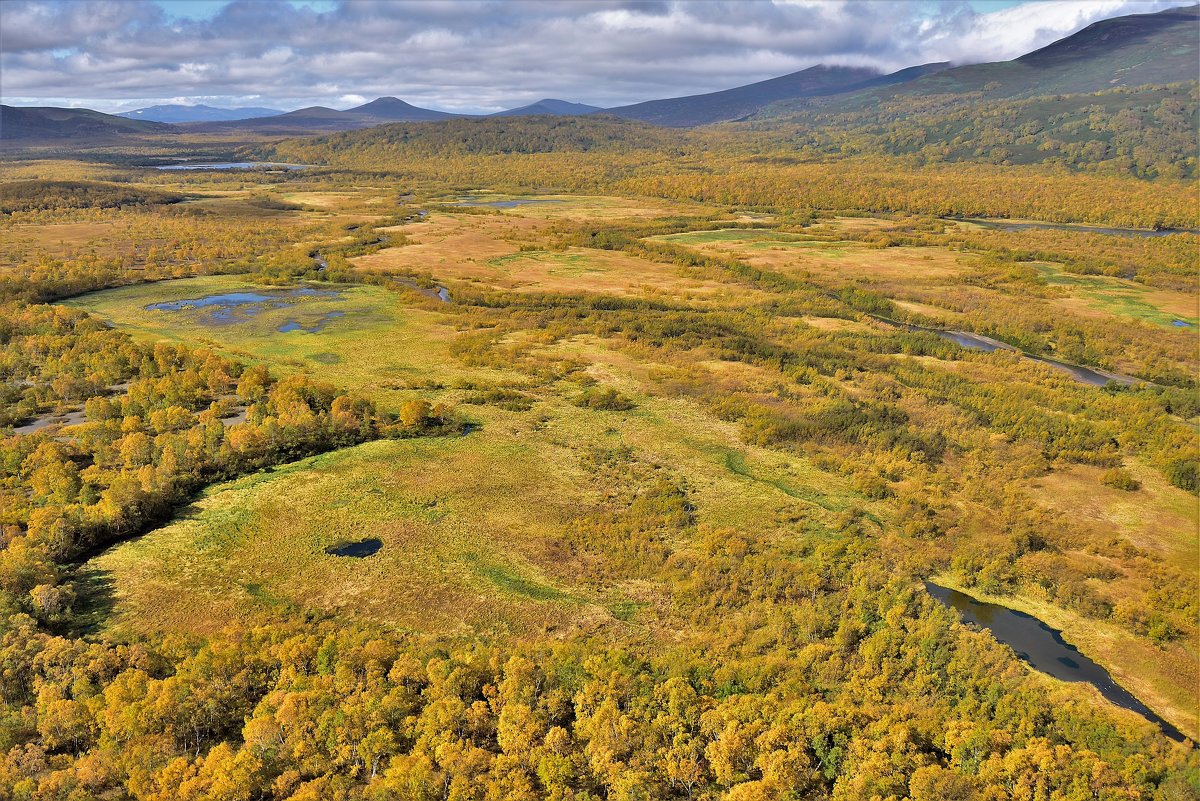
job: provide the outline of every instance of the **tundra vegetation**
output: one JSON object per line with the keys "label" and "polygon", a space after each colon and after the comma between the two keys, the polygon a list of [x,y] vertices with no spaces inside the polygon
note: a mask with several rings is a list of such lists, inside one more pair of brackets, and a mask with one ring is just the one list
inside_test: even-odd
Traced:
{"label": "tundra vegetation", "polygon": [[[1162,134],[1125,158],[1128,97],[1101,95],[1002,158],[995,148],[919,149],[898,117],[885,132],[845,123],[855,147],[838,152],[814,134],[756,123],[683,133],[607,118],[521,118],[394,125],[315,139],[250,143],[241,158],[318,165],[295,171],[164,172],[130,165],[204,142],[10,160],[0,164],[0,701],[0,798],[7,799],[862,799],[1193,799],[1200,786],[1200,755],[1086,685],[1049,679],[925,593],[927,579],[1037,615],[1188,737],[1198,738],[1197,312],[1195,160],[1177,130],[1195,95],[1169,86],[1152,97]],[[1034,355],[1131,378],[1095,386]],[[994,352],[963,348],[937,330],[969,331],[997,342]],[[1090,151],[1062,138],[1089,125],[1107,132]],[[1186,229],[1160,236],[1106,234],[1084,227]],[[1038,100],[997,103],[995,115],[1020,120]],[[1051,228],[978,225],[975,217],[1058,223]],[[360,559],[329,551],[368,540],[382,546]],[[936,105],[921,112],[946,128],[962,122]]]}

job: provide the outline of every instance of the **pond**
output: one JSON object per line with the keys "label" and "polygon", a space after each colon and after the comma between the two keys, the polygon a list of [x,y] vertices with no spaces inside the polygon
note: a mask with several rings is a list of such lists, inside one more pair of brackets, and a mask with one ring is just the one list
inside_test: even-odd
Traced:
{"label": "pond", "polygon": [[166,171],[228,170],[243,169],[260,169],[264,168],[290,170],[301,170],[314,165],[307,165],[261,162],[214,162],[212,163],[188,164],[178,164],[155,166],[155,169]]}
{"label": "pond", "polygon": [[986,228],[1011,232],[1023,230],[1053,230],[1070,231],[1118,236],[1155,238],[1182,233],[1196,234],[1200,231],[1189,229],[1146,229],[1091,226],[1031,221],[994,220],[978,218],[968,218],[954,221],[968,223]]}
{"label": "pond", "polygon": [[383,542],[376,538],[369,538],[358,541],[327,547],[324,551],[328,554],[341,557],[362,558],[372,555],[382,548]]}
{"label": "pond", "polygon": [[1106,670],[1078,651],[1076,647],[1065,641],[1059,631],[1030,615],[999,605],[980,601],[964,593],[926,581],[925,586],[930,595],[948,607],[957,611],[964,622],[986,629],[1000,642],[1010,646],[1020,658],[1036,669],[1064,681],[1086,682],[1096,687],[1105,698],[1118,706],[1136,712],[1159,727],[1169,737],[1180,742],[1184,737],[1180,731],[1157,715],[1138,699],[1115,682]]}
{"label": "pond", "polygon": [[252,317],[265,310],[284,308],[294,305],[307,298],[340,299],[340,291],[303,286],[284,289],[266,289],[259,291],[242,291],[221,293],[201,297],[154,303],[144,307],[149,311],[180,311],[207,310],[198,321],[202,324],[219,325],[233,323]]}

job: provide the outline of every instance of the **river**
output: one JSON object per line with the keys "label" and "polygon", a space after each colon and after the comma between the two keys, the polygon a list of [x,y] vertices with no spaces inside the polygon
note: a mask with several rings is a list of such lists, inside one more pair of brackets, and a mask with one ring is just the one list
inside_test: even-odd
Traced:
{"label": "river", "polygon": [[926,581],[925,586],[931,596],[958,612],[963,621],[989,630],[998,641],[1011,647],[1021,659],[1039,671],[1065,681],[1087,682],[1097,688],[1104,697],[1118,706],[1136,712],[1159,727],[1166,736],[1178,741],[1185,739],[1183,734],[1114,681],[1108,672],[1064,640],[1060,631],[1029,615],[1000,605],[980,601],[964,593]]}
{"label": "river", "polygon": [[1112,382],[1126,386],[1130,386],[1140,383],[1139,379],[1094,368],[1069,363],[1021,351],[1017,348],[1001,341],[972,332],[942,329],[902,322],[878,315],[868,314],[871,318],[889,325],[900,327],[906,330],[931,333],[965,348],[989,353],[999,350],[1006,350],[1020,353],[1027,358],[1038,361],[1065,372],[1080,382],[1097,387],[1103,387]]}

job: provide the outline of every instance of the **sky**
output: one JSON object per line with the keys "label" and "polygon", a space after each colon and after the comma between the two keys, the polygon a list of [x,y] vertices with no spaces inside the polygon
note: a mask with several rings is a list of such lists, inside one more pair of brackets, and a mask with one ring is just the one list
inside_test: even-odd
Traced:
{"label": "sky", "polygon": [[313,105],[347,108],[381,96],[397,96],[417,105],[464,113],[493,112],[550,97],[605,107],[729,88],[823,64],[869,66],[888,71],[935,61],[970,63],[1008,59],[1039,48],[1100,19],[1184,5],[1183,0],[394,0],[0,0],[0,96],[6,104],[86,107],[114,113],[163,102],[290,109]]}

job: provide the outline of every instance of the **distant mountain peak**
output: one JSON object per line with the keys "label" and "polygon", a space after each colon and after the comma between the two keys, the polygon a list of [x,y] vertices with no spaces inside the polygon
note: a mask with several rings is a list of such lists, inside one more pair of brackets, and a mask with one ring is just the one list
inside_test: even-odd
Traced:
{"label": "distant mountain peak", "polygon": [[590,114],[604,110],[599,107],[586,104],[572,102],[551,98],[544,98],[528,105],[493,113],[490,117],[518,116],[553,115],[564,116]]}
{"label": "distant mountain peak", "polygon": [[394,96],[383,96],[362,105],[348,109],[343,113],[365,117],[370,117],[390,121],[429,121],[459,116],[450,113],[416,106]]}
{"label": "distant mountain peak", "polygon": [[160,104],[121,113],[115,115],[128,119],[135,119],[169,123],[232,121],[277,115],[284,112],[276,109],[258,107],[238,108],[222,108],[199,104],[192,105],[184,104]]}

